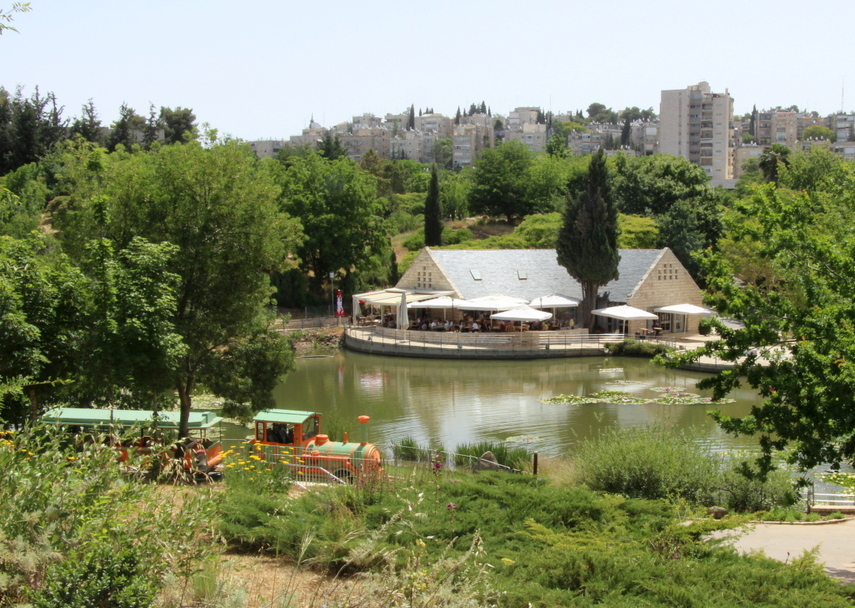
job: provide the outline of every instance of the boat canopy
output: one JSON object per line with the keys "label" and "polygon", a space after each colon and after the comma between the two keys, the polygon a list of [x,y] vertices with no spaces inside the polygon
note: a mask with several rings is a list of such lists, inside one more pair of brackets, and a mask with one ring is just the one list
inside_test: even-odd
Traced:
{"label": "boat canopy", "polygon": [[260,412],[254,416],[253,420],[257,422],[269,422],[285,424],[303,424],[307,418],[320,414],[319,413],[308,411],[289,410],[279,409],[267,409]]}
{"label": "boat canopy", "polygon": [[[180,412],[172,411],[119,410],[84,408],[55,408],[50,410],[42,417],[42,421],[48,424],[93,427],[120,426],[128,428],[141,426],[156,426],[163,429],[178,429],[180,420]],[[209,429],[223,420],[213,412],[205,411],[190,411],[188,426],[189,430]]]}

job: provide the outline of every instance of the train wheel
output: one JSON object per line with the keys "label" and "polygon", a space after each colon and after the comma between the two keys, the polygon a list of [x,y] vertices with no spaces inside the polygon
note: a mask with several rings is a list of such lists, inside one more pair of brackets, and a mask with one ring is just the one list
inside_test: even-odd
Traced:
{"label": "train wheel", "polygon": [[355,478],[353,473],[349,470],[345,469],[341,469],[334,472],[335,477],[348,484],[352,484]]}

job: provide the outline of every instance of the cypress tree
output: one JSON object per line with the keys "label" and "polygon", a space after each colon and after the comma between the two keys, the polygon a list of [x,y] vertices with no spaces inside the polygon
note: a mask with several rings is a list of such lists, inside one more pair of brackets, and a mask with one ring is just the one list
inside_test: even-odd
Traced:
{"label": "cypress tree", "polygon": [[438,177],[436,164],[433,164],[431,172],[431,176],[424,209],[424,222],[425,246],[439,246],[442,244],[441,240],[443,227],[442,220],[442,213],[438,182]]}
{"label": "cypress tree", "polygon": [[592,327],[591,311],[595,309],[597,296],[600,287],[619,277],[618,268],[620,257],[617,246],[617,209],[608,187],[605,151],[601,149],[592,157],[585,180],[585,190],[577,196],[568,193],[562,226],[559,232],[556,250],[558,263],[566,268],[569,274],[581,283],[583,295],[581,310],[582,320],[586,327]]}

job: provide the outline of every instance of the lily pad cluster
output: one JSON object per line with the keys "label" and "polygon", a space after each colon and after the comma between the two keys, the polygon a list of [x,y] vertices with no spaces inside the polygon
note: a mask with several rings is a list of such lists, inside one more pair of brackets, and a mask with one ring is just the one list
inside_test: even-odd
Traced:
{"label": "lily pad cluster", "polygon": [[629,405],[654,404],[677,405],[716,404],[734,403],[733,399],[716,400],[673,387],[656,387],[651,390],[662,395],[654,398],[643,398],[628,392],[613,390],[602,390],[585,396],[575,395],[561,395],[545,399],[545,403],[579,405],[584,404],[603,403]]}

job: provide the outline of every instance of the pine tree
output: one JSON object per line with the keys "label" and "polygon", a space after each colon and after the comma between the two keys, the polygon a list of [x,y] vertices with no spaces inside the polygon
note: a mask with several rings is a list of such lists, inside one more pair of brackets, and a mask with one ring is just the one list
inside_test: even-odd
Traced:
{"label": "pine tree", "polygon": [[460,107],[458,107],[454,122],[455,125],[460,125],[461,114]]}
{"label": "pine tree", "polygon": [[439,190],[437,168],[435,163],[431,171],[431,177],[430,181],[424,209],[424,222],[425,246],[440,246],[442,243],[442,233],[443,229],[442,218],[442,210]]}
{"label": "pine tree", "polygon": [[617,208],[609,190],[605,153],[601,148],[592,158],[587,172],[585,191],[576,196],[568,194],[566,206],[556,248],[558,263],[566,268],[569,274],[581,283],[582,289],[581,317],[586,327],[592,327],[591,311],[595,309],[599,287],[619,278],[618,265],[620,257],[617,245]]}
{"label": "pine tree", "polygon": [[415,114],[414,105],[411,105],[409,111],[409,115],[407,129],[410,130],[415,130]]}

